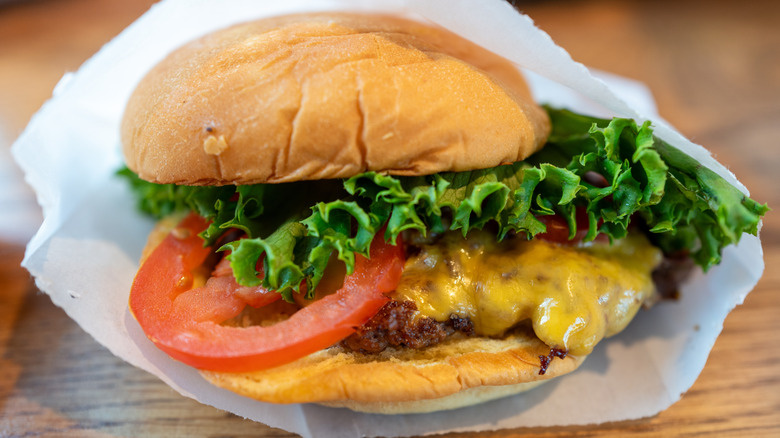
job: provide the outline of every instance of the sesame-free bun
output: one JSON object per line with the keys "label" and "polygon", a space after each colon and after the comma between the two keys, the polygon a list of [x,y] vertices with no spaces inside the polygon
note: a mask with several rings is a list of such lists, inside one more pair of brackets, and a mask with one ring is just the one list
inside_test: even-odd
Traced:
{"label": "sesame-free bun", "polygon": [[246,184],[346,177],[370,170],[399,175],[417,175],[485,168],[521,160],[542,147],[550,128],[546,113],[534,102],[520,73],[510,62],[442,29],[390,16],[347,14],[307,14],[271,18],[239,25],[206,36],[175,51],[147,74],[130,98],[122,124],[122,139],[127,166],[149,182],[199,185]]}
{"label": "sesame-free bun", "polygon": [[366,355],[345,350],[337,346],[310,355],[291,363],[267,370],[243,373],[232,373],[201,371],[202,375],[213,384],[258,400],[276,403],[300,403],[311,402],[365,412],[391,414],[432,412],[469,406],[529,390],[548,380],[573,371],[582,363],[585,357],[567,356],[563,359],[553,358],[544,376],[539,374],[540,356],[546,356],[551,350],[530,331],[519,330],[500,339],[480,337],[453,337],[440,344],[420,350],[390,348],[377,355]]}

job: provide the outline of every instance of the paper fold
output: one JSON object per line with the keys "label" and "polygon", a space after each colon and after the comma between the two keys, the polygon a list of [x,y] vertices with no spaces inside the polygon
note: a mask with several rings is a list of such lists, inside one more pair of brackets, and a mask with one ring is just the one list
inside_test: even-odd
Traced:
{"label": "paper fold", "polygon": [[685,287],[681,302],[665,302],[639,315],[626,331],[598,346],[580,370],[528,393],[453,412],[386,417],[309,405],[278,406],[252,401],[206,384],[193,369],[169,359],[146,339],[127,310],[127,295],[151,221],[138,215],[128,189],[112,175],[122,162],[119,146],[119,123],[125,102],[142,75],[174,48],[197,36],[234,23],[264,16],[315,10],[369,11],[396,14],[437,24],[465,36],[527,69],[534,94],[542,101],[601,114],[654,120],[659,137],[692,155],[744,191],[744,187],[704,149],[688,141],[657,117],[651,96],[644,85],[603,73],[591,74],[586,67],[575,62],[527,17],[519,14],[502,0],[476,2],[464,0],[397,0],[378,2],[366,0],[289,0],[284,2],[222,1],[217,8],[208,0],[171,0],[160,2],[75,72],[63,78],[54,95],[34,117],[13,148],[13,154],[36,192],[46,220],[27,248],[24,265],[35,276],[38,286],[99,342],[121,358],[160,377],[180,393],[216,407],[306,436],[391,436],[515,427],[597,423],[651,416],[671,405],[692,385],[701,370],[728,312],[743,300],[762,274],[763,261],[759,239],[746,235],[738,246],[727,248],[722,264]]}

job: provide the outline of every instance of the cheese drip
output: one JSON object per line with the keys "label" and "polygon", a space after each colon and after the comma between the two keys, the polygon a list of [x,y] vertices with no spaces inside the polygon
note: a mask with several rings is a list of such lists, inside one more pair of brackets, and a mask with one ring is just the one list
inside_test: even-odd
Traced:
{"label": "cheese drip", "polygon": [[539,239],[529,241],[517,238],[496,242],[495,235],[482,231],[473,231],[465,239],[458,233],[447,233],[435,244],[422,246],[420,253],[409,258],[394,298],[398,300],[410,300],[416,303],[420,315],[443,321],[453,315],[470,318],[478,335],[499,336],[523,320],[530,320],[537,336],[549,346],[566,349],[572,355],[588,354],[602,338],[616,334],[625,328],[640,307],[655,291],[651,274],[662,258],[661,252],[649,243],[644,235],[633,233],[611,245],[595,243],[585,246],[564,246]]}

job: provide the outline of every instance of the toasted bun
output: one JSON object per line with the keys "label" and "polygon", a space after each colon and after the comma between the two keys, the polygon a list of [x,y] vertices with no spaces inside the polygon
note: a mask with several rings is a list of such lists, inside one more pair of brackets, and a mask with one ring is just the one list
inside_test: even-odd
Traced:
{"label": "toasted bun", "polygon": [[548,116],[532,99],[524,79],[510,62],[445,30],[389,16],[338,14],[308,14],[267,19],[240,25],[204,37],[172,53],[144,78],[129,101],[122,124],[122,138],[127,165],[144,179],[160,183],[201,184],[245,184],[348,177],[369,170],[401,175],[416,175],[485,168],[521,160],[540,148],[549,132]]}
{"label": "toasted bun", "polygon": [[548,355],[550,349],[530,332],[518,331],[501,339],[456,337],[423,350],[389,349],[378,355],[365,355],[333,347],[308,356],[292,363],[268,370],[246,373],[201,372],[206,379],[216,385],[255,399],[276,403],[299,403],[312,402],[366,412],[390,414],[431,412],[468,406],[529,390],[549,379],[574,371],[585,358],[568,356],[564,359],[554,359],[544,375],[539,375],[540,356]]}

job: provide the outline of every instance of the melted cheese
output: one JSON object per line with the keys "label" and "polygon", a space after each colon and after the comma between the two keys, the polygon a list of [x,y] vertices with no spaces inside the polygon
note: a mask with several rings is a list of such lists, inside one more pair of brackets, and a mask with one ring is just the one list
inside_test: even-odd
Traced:
{"label": "melted cheese", "polygon": [[471,232],[467,239],[456,233],[447,234],[434,245],[425,245],[419,254],[409,259],[394,298],[415,301],[420,314],[443,322],[453,314],[471,319],[477,334],[487,336],[499,336],[522,321],[530,320],[538,337],[550,347],[564,348],[574,355],[588,354],[601,339],[619,332],[628,324],[642,304],[655,293],[651,273],[661,260],[661,253],[640,234],[634,234],[611,245],[599,244],[578,247],[563,246],[538,239],[533,240],[511,239],[498,243],[492,234],[485,232]]}

